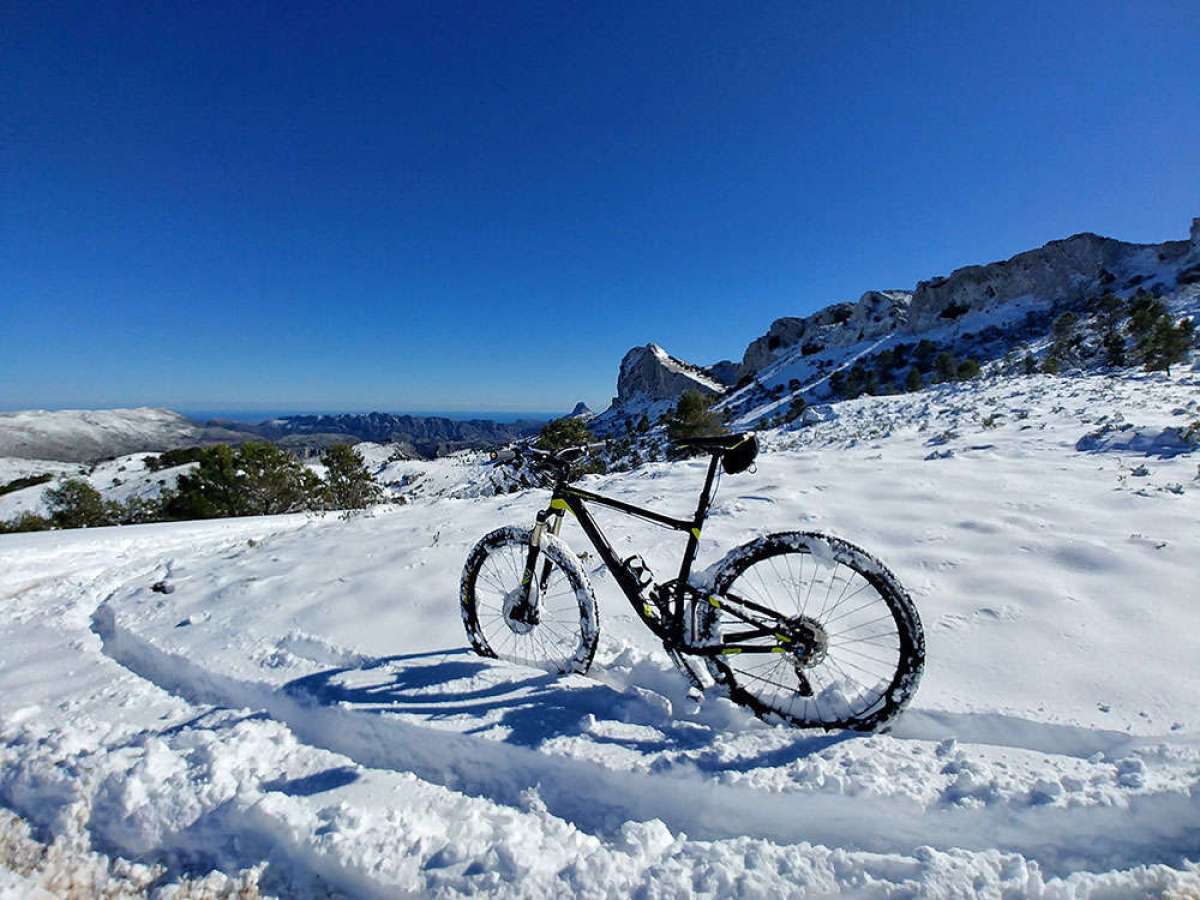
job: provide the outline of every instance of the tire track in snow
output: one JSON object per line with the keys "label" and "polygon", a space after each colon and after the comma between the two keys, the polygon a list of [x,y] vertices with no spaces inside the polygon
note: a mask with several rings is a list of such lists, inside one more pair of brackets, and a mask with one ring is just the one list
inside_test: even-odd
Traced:
{"label": "tire track in snow", "polygon": [[[1200,790],[1131,795],[1124,806],[1073,808],[1046,806],[987,808],[924,808],[909,799],[821,794],[773,794],[733,785],[715,784],[697,774],[646,775],[607,769],[592,763],[456,733],[431,730],[386,716],[305,701],[270,687],[209,671],[186,657],[166,652],[122,626],[108,603],[99,606],[92,623],[107,655],[143,678],[193,703],[261,709],[288,726],[301,741],[347,756],[365,767],[411,772],[425,781],[508,805],[520,806],[523,792],[535,785],[549,812],[589,833],[611,835],[626,821],[660,819],[674,831],[705,840],[750,836],[785,844],[802,842],[877,852],[910,852],[923,845],[981,851],[1000,847],[1038,861],[1049,874],[1065,874],[1082,869],[1104,870],[1157,862],[1178,865],[1183,858],[1200,856]],[[1081,750],[1083,739],[1047,732],[1042,742]],[[936,714],[926,714],[911,730],[952,727]]]}

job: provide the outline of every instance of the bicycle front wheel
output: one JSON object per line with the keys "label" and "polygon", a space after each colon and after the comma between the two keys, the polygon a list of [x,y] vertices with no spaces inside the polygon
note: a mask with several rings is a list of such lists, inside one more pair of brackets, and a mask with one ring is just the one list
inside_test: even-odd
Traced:
{"label": "bicycle front wheel", "polygon": [[[813,533],[791,532],[770,535],[733,550],[718,567],[711,586],[714,603],[699,602],[695,621],[701,642],[710,646],[728,643],[720,655],[706,659],[713,678],[727,687],[731,698],[765,717],[776,716],[794,726],[871,731],[882,728],[903,710],[914,694],[924,667],[924,636],[919,616],[909,596],[891,572],[868,552],[838,538]],[[747,617],[771,627],[748,630]]]}
{"label": "bicycle front wheel", "polygon": [[531,540],[530,530],[507,526],[490,533],[478,542],[467,559],[460,586],[460,607],[468,638],[477,653],[555,672],[587,672],[594,656],[599,636],[598,612],[590,582],[578,558],[561,539],[551,534],[543,534],[535,575],[528,590],[536,615],[513,614],[517,601],[522,595],[522,582]]}

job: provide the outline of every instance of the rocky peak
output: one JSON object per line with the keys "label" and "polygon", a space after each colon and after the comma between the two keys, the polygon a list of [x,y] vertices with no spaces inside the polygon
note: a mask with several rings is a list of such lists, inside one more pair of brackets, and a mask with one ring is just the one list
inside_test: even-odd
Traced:
{"label": "rocky peak", "polygon": [[830,347],[849,345],[863,340],[881,337],[896,330],[905,320],[911,295],[908,291],[889,290],[885,291],[866,291],[856,303],[836,303],[806,317],[787,317],[775,320],[766,334],[751,343],[744,354],[740,372],[742,376],[755,373],[775,359],[799,345],[803,354],[810,355]]}
{"label": "rocky peak", "polygon": [[591,418],[595,414],[585,402],[579,401],[575,406],[570,414],[566,418]]}
{"label": "rocky peak", "polygon": [[[965,314],[989,310],[1021,298],[1029,298],[1048,304],[1079,299],[1132,275],[1149,275],[1163,262],[1182,259],[1190,250],[1187,242],[1177,241],[1154,244],[1133,244],[1089,233],[1081,233],[1067,238],[1048,242],[1043,247],[1018,254],[1007,260],[957,269],[949,277],[939,277],[918,283],[909,311],[907,332],[918,333],[944,325]],[[1197,241],[1197,227],[1194,220],[1191,247]]]}
{"label": "rocky peak", "polygon": [[708,395],[718,395],[724,392],[724,386],[706,374],[699,368],[672,356],[657,344],[652,343],[632,348],[622,360],[617,384],[618,392],[615,402],[619,406],[635,400],[648,401],[673,400],[686,390],[693,389]]}

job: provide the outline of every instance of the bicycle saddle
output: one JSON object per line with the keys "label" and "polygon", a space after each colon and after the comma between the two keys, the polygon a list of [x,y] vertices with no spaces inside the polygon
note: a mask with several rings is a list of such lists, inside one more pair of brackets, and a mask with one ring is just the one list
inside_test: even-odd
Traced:
{"label": "bicycle saddle", "polygon": [[721,454],[723,467],[728,474],[737,474],[746,470],[755,462],[759,448],[756,435],[753,431],[735,434],[684,438],[675,442],[680,446],[706,450],[713,455]]}

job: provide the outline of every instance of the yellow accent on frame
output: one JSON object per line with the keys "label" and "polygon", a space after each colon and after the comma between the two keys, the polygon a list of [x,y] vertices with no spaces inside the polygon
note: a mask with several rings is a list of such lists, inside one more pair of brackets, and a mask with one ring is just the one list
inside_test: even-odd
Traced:
{"label": "yellow accent on frame", "polygon": [[721,655],[736,655],[742,653],[742,649],[738,648],[726,648],[721,651]]}
{"label": "yellow accent on frame", "polygon": [[698,542],[701,538],[701,530],[694,527],[690,529],[691,533],[695,538]]}
{"label": "yellow accent on frame", "polygon": [[709,596],[708,601],[713,608],[720,608],[721,604],[719,600],[714,596]]}
{"label": "yellow accent on frame", "polygon": [[559,498],[551,499],[550,508],[552,510],[567,511],[571,511],[569,506],[566,500]]}

